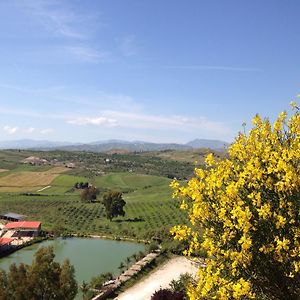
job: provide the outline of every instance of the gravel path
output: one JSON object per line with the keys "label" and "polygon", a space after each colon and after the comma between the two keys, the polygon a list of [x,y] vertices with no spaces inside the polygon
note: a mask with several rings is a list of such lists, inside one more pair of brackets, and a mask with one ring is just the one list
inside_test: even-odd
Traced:
{"label": "gravel path", "polygon": [[115,300],[150,300],[153,293],[161,288],[167,288],[170,282],[174,279],[178,279],[182,273],[186,273],[187,272],[196,275],[197,271],[197,268],[194,263],[189,260],[185,257],[175,257],[168,261],[157,269],[157,270],[151,273],[145,278],[118,296]]}

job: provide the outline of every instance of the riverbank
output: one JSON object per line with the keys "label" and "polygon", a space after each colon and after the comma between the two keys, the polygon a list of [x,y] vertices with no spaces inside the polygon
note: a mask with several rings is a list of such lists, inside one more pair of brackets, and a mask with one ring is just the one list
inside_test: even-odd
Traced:
{"label": "riverbank", "polygon": [[35,238],[26,242],[16,245],[14,245],[8,248],[7,249],[0,252],[0,258],[3,258],[10,255],[11,254],[17,251],[26,247],[28,247],[32,245],[40,243],[48,239],[48,237],[38,237],[36,238]]}
{"label": "riverbank", "polygon": [[118,288],[138,274],[139,272],[149,265],[160,255],[160,251],[158,250],[159,251],[149,253],[144,257],[129,267],[126,271],[122,273],[114,280],[112,280],[110,284],[103,287],[98,295],[91,299],[93,300],[98,300],[107,299],[107,297],[113,294]]}

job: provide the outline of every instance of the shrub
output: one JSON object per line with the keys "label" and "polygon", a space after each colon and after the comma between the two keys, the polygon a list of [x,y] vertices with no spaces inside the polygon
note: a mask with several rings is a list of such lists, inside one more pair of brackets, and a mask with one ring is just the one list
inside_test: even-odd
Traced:
{"label": "shrub", "polygon": [[253,118],[253,127],[249,133],[240,133],[233,144],[229,148],[229,157],[222,161],[216,161],[211,153],[206,158],[207,170],[195,168],[195,175],[184,187],[174,180],[171,185],[174,189],[174,196],[182,197],[181,208],[188,211],[192,226],[175,226],[172,231],[177,240],[189,240],[189,249],[185,252],[189,254],[202,248],[208,253],[207,267],[199,270],[197,286],[188,288],[189,299],[244,299],[264,297],[268,299],[299,299],[300,291],[300,215],[300,120],[299,109],[292,103],[295,112],[288,120],[286,112],[281,112],[272,127],[268,119],[262,120],[258,114]]}
{"label": "shrub", "polygon": [[169,289],[161,289],[157,291],[151,296],[151,300],[184,300],[184,294],[181,292],[175,292]]}

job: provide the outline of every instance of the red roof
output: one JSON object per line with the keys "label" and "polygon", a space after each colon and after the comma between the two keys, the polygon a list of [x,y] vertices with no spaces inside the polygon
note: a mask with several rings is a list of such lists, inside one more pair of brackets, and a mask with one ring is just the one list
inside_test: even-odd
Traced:
{"label": "red roof", "polygon": [[12,238],[0,238],[0,246],[2,246],[6,245],[10,243],[15,239]]}
{"label": "red roof", "polygon": [[7,223],[4,228],[5,229],[22,229],[20,228],[29,229],[38,229],[40,227],[41,223],[42,222],[32,221],[18,221],[20,222],[15,222]]}

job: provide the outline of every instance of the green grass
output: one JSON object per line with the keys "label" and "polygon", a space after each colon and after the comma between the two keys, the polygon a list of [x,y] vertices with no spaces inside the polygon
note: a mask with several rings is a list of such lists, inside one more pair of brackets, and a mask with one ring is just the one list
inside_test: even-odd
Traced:
{"label": "green grass", "polygon": [[160,176],[146,175],[142,174],[126,173],[113,173],[100,177],[96,177],[93,182],[96,186],[100,188],[119,189],[139,189],[154,185],[155,186],[166,185],[171,181],[168,179]]}

